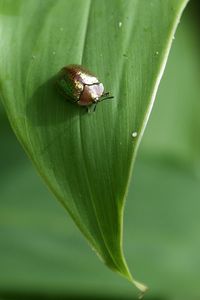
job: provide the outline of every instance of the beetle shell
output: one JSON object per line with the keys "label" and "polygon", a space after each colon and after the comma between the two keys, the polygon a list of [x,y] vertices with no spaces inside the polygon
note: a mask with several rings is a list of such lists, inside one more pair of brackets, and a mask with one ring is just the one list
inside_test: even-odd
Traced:
{"label": "beetle shell", "polygon": [[93,104],[96,104],[101,101],[107,99],[113,98],[114,97],[109,97],[109,93],[105,93],[103,84],[89,71],[80,65],[70,65],[62,68],[58,75],[57,84],[62,94],[66,97],[68,101],[75,103],[81,106],[89,106]]}

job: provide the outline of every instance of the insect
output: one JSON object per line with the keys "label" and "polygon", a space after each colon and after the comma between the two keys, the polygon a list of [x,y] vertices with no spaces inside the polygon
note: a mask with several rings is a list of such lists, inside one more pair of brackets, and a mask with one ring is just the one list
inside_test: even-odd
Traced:
{"label": "insect", "polygon": [[80,106],[85,106],[89,112],[91,106],[94,105],[94,112],[97,104],[102,101],[107,99],[111,99],[115,97],[109,95],[109,92],[105,92],[103,84],[97,79],[98,78],[81,65],[69,65],[62,68],[58,74],[57,83],[59,89],[63,95],[67,100]]}

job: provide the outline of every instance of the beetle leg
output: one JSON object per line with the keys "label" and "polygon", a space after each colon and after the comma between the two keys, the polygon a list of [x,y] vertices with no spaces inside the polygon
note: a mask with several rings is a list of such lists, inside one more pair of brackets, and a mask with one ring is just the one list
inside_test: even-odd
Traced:
{"label": "beetle leg", "polygon": [[95,112],[96,111],[97,103],[94,104],[93,112]]}
{"label": "beetle leg", "polygon": [[[94,105],[86,106],[86,108],[88,113],[95,112],[97,104],[98,103],[94,103]],[[90,108],[93,107],[93,110]]]}

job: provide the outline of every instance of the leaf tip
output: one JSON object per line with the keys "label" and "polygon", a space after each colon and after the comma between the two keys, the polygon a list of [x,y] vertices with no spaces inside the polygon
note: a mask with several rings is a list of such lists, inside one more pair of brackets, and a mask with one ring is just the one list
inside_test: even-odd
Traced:
{"label": "leaf tip", "polygon": [[132,277],[131,280],[131,281],[136,288],[140,291],[138,298],[139,299],[143,299],[143,298],[145,294],[149,289],[146,285],[133,279]]}

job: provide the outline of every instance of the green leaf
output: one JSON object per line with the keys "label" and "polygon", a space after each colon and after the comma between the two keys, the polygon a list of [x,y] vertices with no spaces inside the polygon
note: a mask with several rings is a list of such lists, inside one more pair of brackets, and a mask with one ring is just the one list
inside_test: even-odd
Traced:
{"label": "green leaf", "polygon": [[[181,14],[187,0],[147,1],[143,0],[109,1],[56,1],[22,0],[18,1],[0,0],[0,36],[1,40],[0,51],[0,80],[2,100],[15,133],[51,190],[67,210],[91,245],[105,263],[112,269],[118,272],[130,280],[144,292],[146,287],[132,279],[124,258],[122,248],[122,224],[124,204],[134,158],[151,109],[157,88],[162,74],[173,36]],[[96,113],[88,114],[81,108],[66,102],[57,92],[54,85],[54,77],[61,67],[70,63],[83,64],[96,74],[115,98],[113,101],[105,101],[98,105]],[[136,137],[131,136],[136,133]]]}

